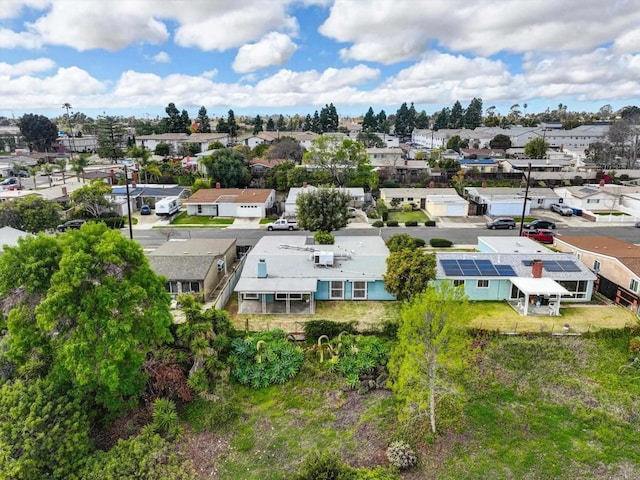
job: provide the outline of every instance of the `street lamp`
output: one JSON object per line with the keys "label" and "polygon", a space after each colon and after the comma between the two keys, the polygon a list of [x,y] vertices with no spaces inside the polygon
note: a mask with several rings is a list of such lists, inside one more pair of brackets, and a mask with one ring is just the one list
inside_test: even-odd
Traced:
{"label": "street lamp", "polygon": [[528,170],[526,186],[525,194],[523,204],[523,208],[522,212],[520,225],[519,236],[522,236],[524,226],[524,222],[526,210],[526,205],[528,198],[528,193],[530,184],[531,172],[532,165],[529,161],[528,166]]}
{"label": "street lamp", "polygon": [[130,239],[133,240],[132,223],[131,212],[130,195],[128,173],[127,166],[125,162],[124,166],[125,182],[126,189],[127,207],[128,217],[129,231]]}

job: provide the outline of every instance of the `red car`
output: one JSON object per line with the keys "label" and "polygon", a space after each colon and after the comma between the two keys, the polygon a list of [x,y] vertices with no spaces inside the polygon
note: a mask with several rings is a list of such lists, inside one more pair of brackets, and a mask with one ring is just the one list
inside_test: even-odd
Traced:
{"label": "red car", "polygon": [[545,229],[538,229],[534,230],[523,231],[522,236],[530,238],[537,241],[541,243],[549,244],[553,244],[554,240],[555,233],[551,230]]}

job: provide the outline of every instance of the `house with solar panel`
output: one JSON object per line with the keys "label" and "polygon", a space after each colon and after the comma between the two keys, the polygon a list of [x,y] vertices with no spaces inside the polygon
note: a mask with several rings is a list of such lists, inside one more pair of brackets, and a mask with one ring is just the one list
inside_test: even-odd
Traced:
{"label": "house with solar panel", "polygon": [[459,253],[436,253],[436,281],[450,281],[456,286],[462,286],[468,298],[473,301],[506,301],[516,310],[523,315],[560,315],[561,302],[590,302],[594,290],[595,274],[580,262],[575,254],[556,253],[525,237],[479,237],[479,252]]}
{"label": "house with solar panel", "polygon": [[396,300],[395,296],[386,291],[383,276],[386,271],[386,261],[389,251],[383,239],[377,236],[336,236],[334,245],[316,245],[312,237],[285,235],[263,236],[251,251],[247,254],[240,278],[234,290],[238,295],[238,314],[315,314],[316,301],[363,301],[368,300],[389,301]]}

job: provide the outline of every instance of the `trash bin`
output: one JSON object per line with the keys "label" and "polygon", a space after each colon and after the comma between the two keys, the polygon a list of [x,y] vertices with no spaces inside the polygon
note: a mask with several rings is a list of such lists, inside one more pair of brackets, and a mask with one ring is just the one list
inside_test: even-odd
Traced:
{"label": "trash bin", "polygon": [[573,208],[573,214],[577,216],[582,216],[582,210],[578,208]]}

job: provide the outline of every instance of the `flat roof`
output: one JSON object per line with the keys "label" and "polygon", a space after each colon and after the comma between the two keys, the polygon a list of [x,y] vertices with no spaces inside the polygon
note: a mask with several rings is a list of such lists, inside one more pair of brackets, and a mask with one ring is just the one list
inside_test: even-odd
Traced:
{"label": "flat roof", "polygon": [[539,253],[551,253],[551,250],[543,245],[527,237],[503,236],[495,237],[491,236],[478,236],[478,243],[482,243],[485,245],[495,253],[528,253],[532,254]]}
{"label": "flat roof", "polygon": [[532,278],[514,277],[509,280],[521,291],[526,294],[549,295],[560,295],[571,294],[568,290],[551,278]]}

